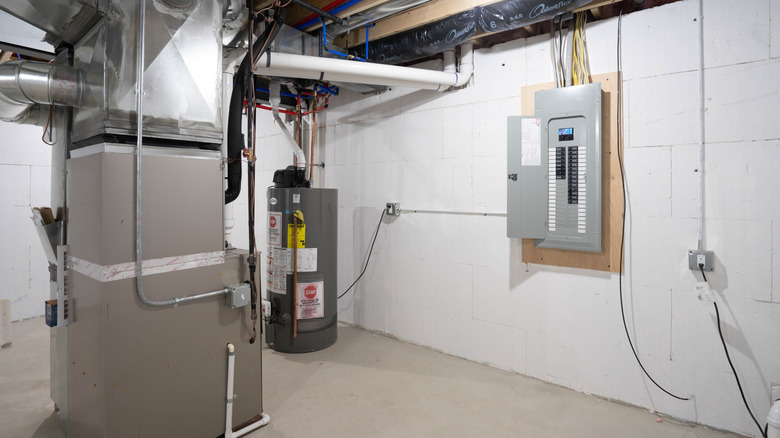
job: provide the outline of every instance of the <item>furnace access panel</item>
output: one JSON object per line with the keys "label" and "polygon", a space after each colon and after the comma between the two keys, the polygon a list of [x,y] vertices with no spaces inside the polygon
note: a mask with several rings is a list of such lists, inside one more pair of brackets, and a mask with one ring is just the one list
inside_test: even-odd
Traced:
{"label": "furnace access panel", "polygon": [[508,116],[508,213],[507,237],[535,239],[535,244],[540,247],[596,252],[601,250],[601,85],[597,83],[535,92],[535,117]]}

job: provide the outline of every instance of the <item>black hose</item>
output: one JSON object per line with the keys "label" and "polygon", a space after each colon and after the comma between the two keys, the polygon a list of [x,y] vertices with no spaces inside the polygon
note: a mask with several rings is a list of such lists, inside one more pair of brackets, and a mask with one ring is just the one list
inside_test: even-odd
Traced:
{"label": "black hose", "polygon": [[[225,204],[232,202],[240,195],[242,174],[241,163],[242,153],[245,147],[244,138],[241,128],[243,101],[247,91],[249,80],[253,75],[248,54],[242,61],[235,76],[234,84],[229,105],[227,133],[227,188],[225,192]],[[276,38],[286,18],[287,10],[283,8],[276,16],[273,23],[266,25],[262,33],[253,45],[253,53],[256,61],[270,43]]]}

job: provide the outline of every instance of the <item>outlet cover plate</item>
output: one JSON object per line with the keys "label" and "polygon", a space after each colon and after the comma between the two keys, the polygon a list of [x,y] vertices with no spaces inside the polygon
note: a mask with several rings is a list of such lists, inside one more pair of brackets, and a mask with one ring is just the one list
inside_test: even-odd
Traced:
{"label": "outlet cover plate", "polygon": [[772,383],[771,386],[771,397],[772,403],[776,402],[776,401],[780,400],[780,383]]}
{"label": "outlet cover plate", "polygon": [[392,216],[399,216],[400,214],[400,203],[387,202],[386,205],[386,214]]}
{"label": "outlet cover plate", "polygon": [[698,271],[700,269],[699,266],[698,260],[700,256],[704,258],[704,265],[703,270],[708,271],[712,271],[714,266],[713,265],[714,254],[712,251],[698,250],[689,250],[688,254],[689,262],[689,269]]}

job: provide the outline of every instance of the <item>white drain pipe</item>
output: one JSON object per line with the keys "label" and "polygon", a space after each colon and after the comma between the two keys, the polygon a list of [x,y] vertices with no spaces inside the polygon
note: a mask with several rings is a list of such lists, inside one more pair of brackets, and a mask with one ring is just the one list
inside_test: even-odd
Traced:
{"label": "white drain pipe", "polygon": [[293,137],[282,120],[279,114],[279,106],[281,102],[280,87],[280,83],[277,81],[271,81],[269,85],[269,100],[272,106],[272,112],[274,121],[283,133],[297,160],[297,166],[300,168],[306,168],[306,159],[303,150]]}
{"label": "white drain pipe", "polygon": [[442,91],[450,87],[459,87],[468,83],[473,73],[473,44],[467,43],[461,46],[461,70],[457,73],[450,71],[446,72],[365,62],[273,52],[266,52],[262,54],[255,66],[254,73],[271,77],[287,77],[327,81],[404,87]]}
{"label": "white drain pipe", "polygon": [[233,344],[227,344],[228,360],[227,388],[226,409],[226,414],[224,438],[238,438],[259,428],[270,423],[270,417],[264,413],[261,414],[261,419],[235,432],[232,429],[232,405],[236,395],[233,393],[235,360],[235,350]]}

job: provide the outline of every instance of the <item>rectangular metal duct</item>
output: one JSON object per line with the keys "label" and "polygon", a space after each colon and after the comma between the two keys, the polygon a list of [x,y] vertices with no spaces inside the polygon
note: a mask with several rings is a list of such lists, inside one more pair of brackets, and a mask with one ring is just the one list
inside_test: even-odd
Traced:
{"label": "rectangular metal duct", "polygon": [[98,0],[3,0],[0,4],[0,9],[34,26],[47,32],[46,41],[56,47],[63,41],[73,45],[101,18],[98,9]]}
{"label": "rectangular metal duct", "polygon": [[[146,45],[144,84],[146,95],[144,101],[144,136],[173,140],[217,144],[222,142],[221,92],[222,70],[222,4],[217,0],[147,0],[145,33]],[[107,0],[104,19],[91,29],[75,46],[74,66],[84,72],[87,86],[82,107],[74,111],[72,140],[78,142],[98,136],[135,136],[137,21],[137,3],[118,0]]]}

